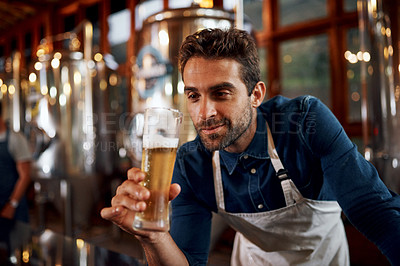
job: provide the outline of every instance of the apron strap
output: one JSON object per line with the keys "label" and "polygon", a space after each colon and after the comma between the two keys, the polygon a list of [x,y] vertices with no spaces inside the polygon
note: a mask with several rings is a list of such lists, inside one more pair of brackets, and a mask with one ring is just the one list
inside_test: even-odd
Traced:
{"label": "apron strap", "polygon": [[220,209],[225,210],[224,195],[222,183],[222,179],[220,165],[220,160],[219,151],[214,151],[216,152],[213,152],[212,160],[212,164],[214,181],[214,185],[216,201],[218,209]]}
{"label": "apron strap", "polygon": [[268,136],[268,152],[270,156],[271,162],[277,174],[277,176],[281,181],[281,186],[283,191],[286,204],[286,206],[293,205],[296,200],[300,200],[297,193],[292,193],[293,191],[291,183],[291,179],[289,179],[289,176],[287,171],[284,167],[280,159],[276,149],[274,143],[270,129],[268,123],[266,123]]}
{"label": "apron strap", "polygon": [[[271,162],[276,172],[278,177],[280,180],[288,178],[288,175],[286,170],[285,170],[283,165],[276,150],[272,136],[270,129],[267,122],[267,126],[268,144],[268,152],[270,156]],[[280,175],[278,174],[281,173]]]}

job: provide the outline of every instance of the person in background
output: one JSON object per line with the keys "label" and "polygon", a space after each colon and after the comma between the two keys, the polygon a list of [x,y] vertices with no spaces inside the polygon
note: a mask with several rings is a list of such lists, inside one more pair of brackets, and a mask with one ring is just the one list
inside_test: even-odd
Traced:
{"label": "person in background", "polygon": [[28,203],[25,195],[31,181],[30,177],[31,155],[27,139],[20,133],[12,131],[7,125],[2,116],[2,104],[0,100],[0,242],[6,245],[7,250],[10,248],[10,234],[17,222],[29,223]]}
{"label": "person in background", "polygon": [[205,29],[187,37],[180,48],[179,64],[184,83],[188,111],[198,134],[195,140],[182,145],[178,150],[170,193],[172,212],[170,232],[154,232],[136,231],[131,227],[135,213],[145,209],[150,192],[139,184],[145,174],[136,168],[128,170],[127,179],[119,187],[111,202],[111,206],[102,210],[101,215],[140,239],[150,265],[206,265],[208,257],[212,211],[221,216],[237,231],[232,252],[231,265],[350,265],[347,240],[341,216],[342,210],[352,224],[373,242],[394,265],[400,265],[400,197],[385,186],[373,165],[364,159],[350,140],[333,114],[321,101],[311,96],[303,96],[293,99],[278,96],[265,101],[266,87],[260,79],[259,61],[255,42],[249,34],[240,30]]}

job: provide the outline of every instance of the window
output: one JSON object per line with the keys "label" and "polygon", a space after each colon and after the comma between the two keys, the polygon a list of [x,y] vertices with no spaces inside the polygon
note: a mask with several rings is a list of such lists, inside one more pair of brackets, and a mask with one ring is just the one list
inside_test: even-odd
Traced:
{"label": "window", "polygon": [[279,0],[279,18],[280,26],[286,26],[291,24],[298,23],[306,21],[326,17],[327,15],[327,0]]}
{"label": "window", "polygon": [[[260,60],[261,82],[262,80],[266,85],[268,82],[268,80],[266,74],[268,72],[267,69],[268,65],[266,64],[267,60],[267,50],[263,48],[259,48],[258,51],[259,56]],[[265,97],[265,99],[268,99],[268,91],[267,94]]]}
{"label": "window", "polygon": [[131,14],[129,9],[125,9],[112,14],[108,18],[109,29],[108,38],[110,45],[111,49],[111,53],[114,57],[115,61],[119,64],[126,62],[126,48],[127,42],[130,36],[130,29],[131,25],[130,22]]}
{"label": "window", "polygon": [[[359,64],[352,64],[344,59],[344,54],[347,49],[354,54],[358,54],[359,46],[357,38],[358,19],[357,8],[357,0],[263,0],[263,9],[262,16],[263,28],[255,27],[255,33],[260,50],[265,49],[264,55],[260,57],[262,66],[268,81],[267,85],[269,97],[283,95],[292,98],[301,95],[310,94],[322,100],[332,111],[339,120],[350,137],[361,137],[360,111],[361,99],[359,84]],[[251,18],[257,16],[254,10],[252,14],[246,14]]]}
{"label": "window", "polygon": [[149,0],[141,3],[136,6],[135,11],[135,29],[139,31],[142,27],[143,21],[151,15],[152,15],[163,10],[163,1],[161,0]]}
{"label": "window", "polygon": [[[262,19],[263,21],[263,1],[261,0],[243,0],[243,10],[245,23],[251,23],[253,29],[258,30],[262,30],[263,28]],[[223,3],[223,7],[225,10],[234,12],[236,8],[236,0],[224,0]]]}
{"label": "window", "polygon": [[254,30],[261,30],[263,29],[262,20],[262,14],[263,10],[262,5],[263,5],[262,0],[244,0],[243,5],[245,17],[244,19],[249,21],[253,26]]}
{"label": "window", "polygon": [[312,95],[320,99],[330,107],[330,86],[328,40],[327,35],[323,34],[304,38],[286,41],[281,43],[281,58],[280,62],[281,72],[281,79],[282,95],[292,98],[306,94]]}
{"label": "window", "polygon": [[357,11],[357,0],[344,0],[344,9],[346,12],[350,12]]}

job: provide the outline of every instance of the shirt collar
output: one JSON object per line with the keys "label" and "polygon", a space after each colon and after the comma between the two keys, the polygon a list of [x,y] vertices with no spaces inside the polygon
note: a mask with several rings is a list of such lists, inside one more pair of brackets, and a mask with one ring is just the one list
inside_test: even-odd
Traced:
{"label": "shirt collar", "polygon": [[266,125],[266,121],[263,116],[260,110],[257,108],[257,129],[255,134],[250,144],[244,152],[240,153],[230,153],[224,150],[220,150],[220,156],[222,159],[222,164],[226,166],[229,173],[231,175],[236,167],[238,163],[241,158],[246,156],[251,157],[257,159],[269,159],[268,148],[267,129]]}

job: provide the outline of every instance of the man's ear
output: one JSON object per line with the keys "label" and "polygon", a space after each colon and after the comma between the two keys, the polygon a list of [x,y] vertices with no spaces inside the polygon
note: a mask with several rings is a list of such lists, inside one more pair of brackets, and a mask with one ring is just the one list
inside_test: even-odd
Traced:
{"label": "man's ear", "polygon": [[251,97],[251,101],[252,107],[256,108],[261,105],[263,101],[266,94],[266,87],[264,82],[260,81],[255,85],[255,86],[252,92]]}

